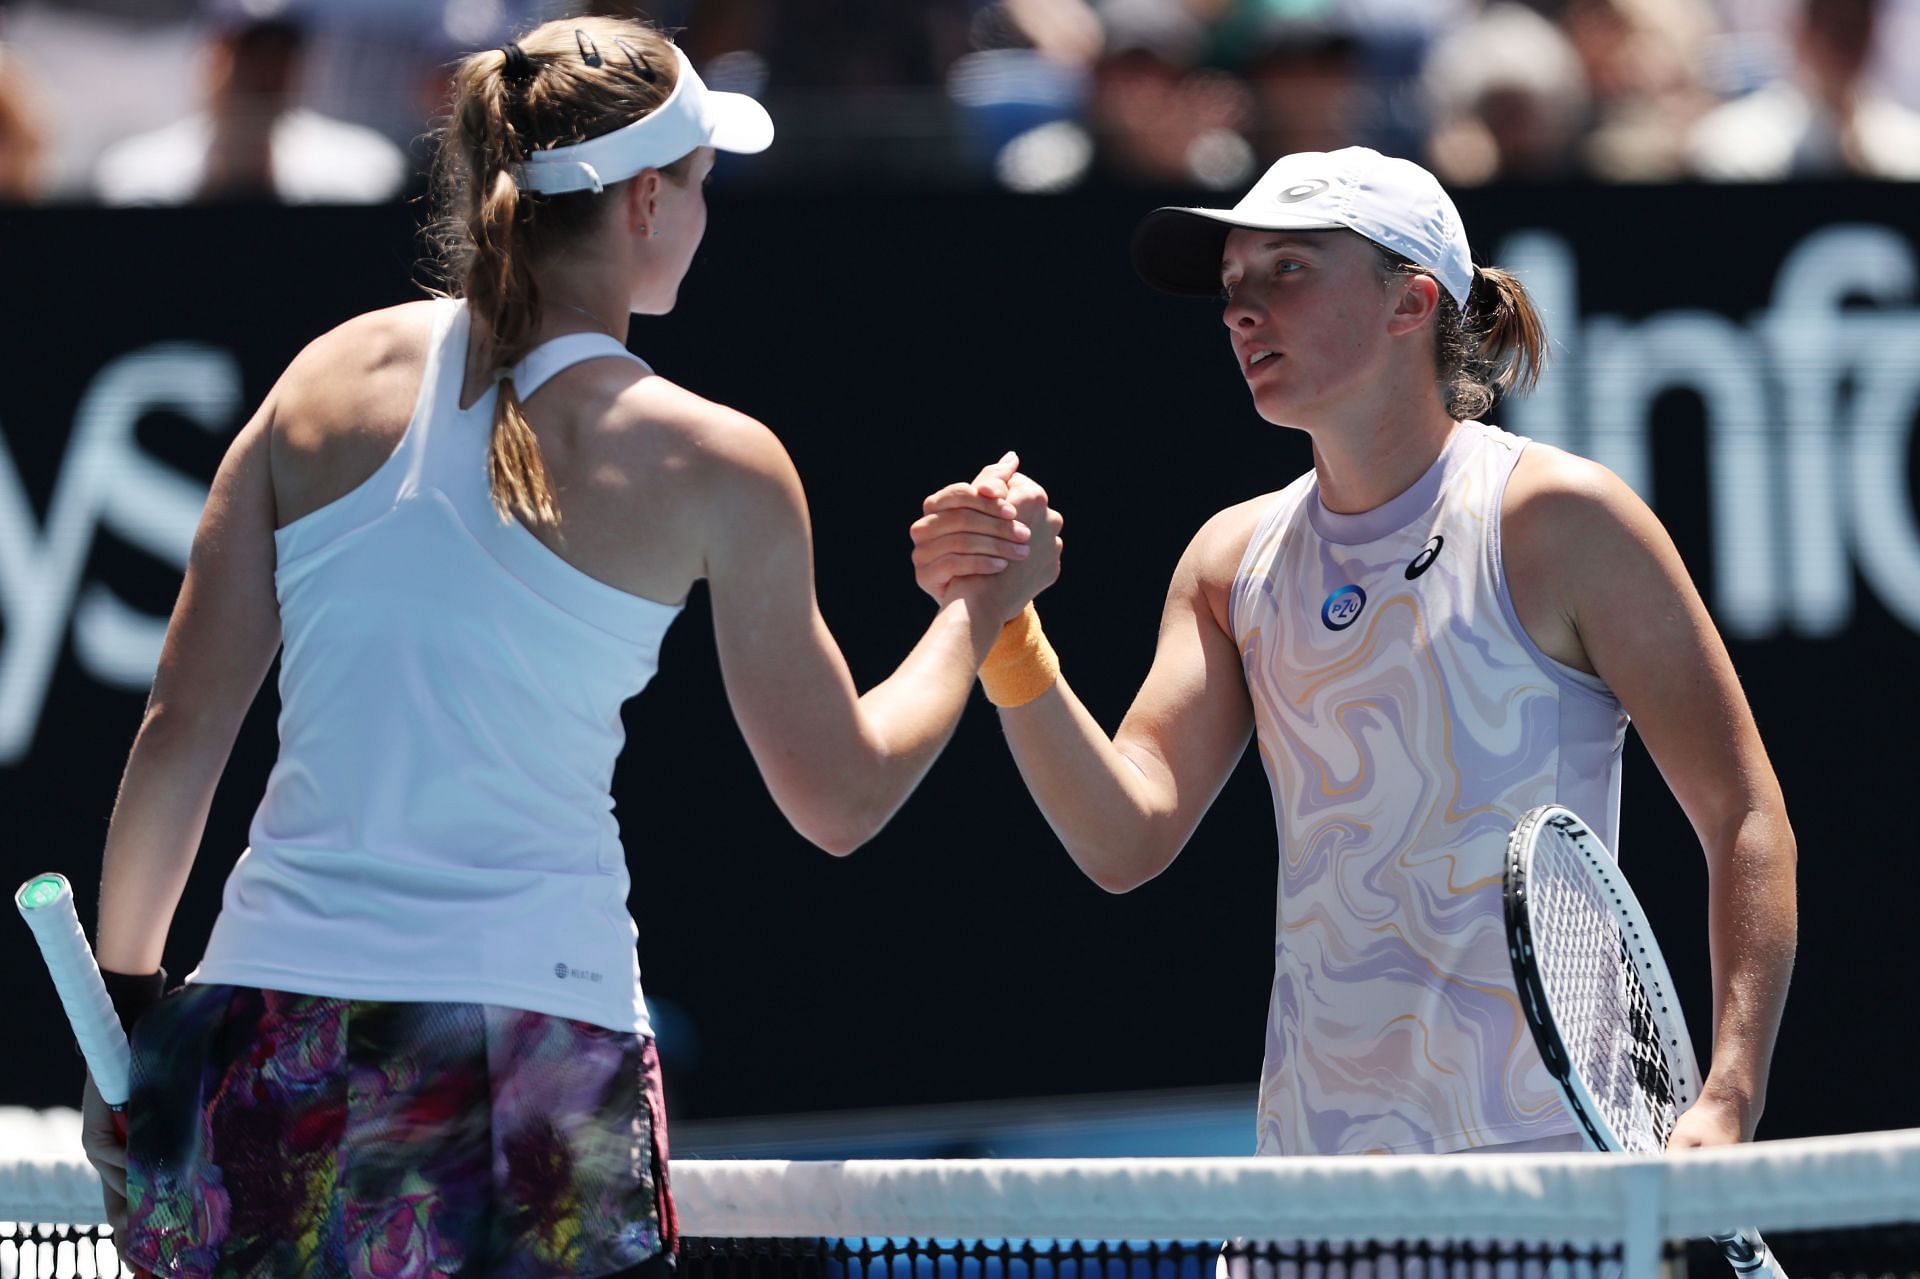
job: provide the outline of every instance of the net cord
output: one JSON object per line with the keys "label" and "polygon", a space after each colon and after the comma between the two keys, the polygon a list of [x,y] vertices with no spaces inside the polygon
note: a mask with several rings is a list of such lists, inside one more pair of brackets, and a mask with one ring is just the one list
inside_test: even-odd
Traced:
{"label": "net cord", "polygon": [[[882,1237],[1146,1239],[1275,1237],[1352,1242],[1379,1238],[1386,1227],[1409,1237],[1537,1237],[1579,1242],[1618,1242],[1638,1218],[1650,1216],[1661,1239],[1703,1239],[1736,1220],[1779,1231],[1890,1225],[1920,1220],[1920,1129],[1756,1143],[1660,1156],[1605,1154],[1451,1156],[1240,1158],[781,1161],[677,1159],[670,1174],[683,1232],[689,1236],[774,1237],[837,1235]],[[57,1221],[81,1226],[103,1222],[98,1181],[84,1160],[52,1158],[0,1164],[0,1220]]]}

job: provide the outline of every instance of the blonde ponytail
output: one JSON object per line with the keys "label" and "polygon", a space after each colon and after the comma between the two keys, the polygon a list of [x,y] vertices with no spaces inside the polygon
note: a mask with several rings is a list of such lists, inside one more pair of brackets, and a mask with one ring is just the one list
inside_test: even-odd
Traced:
{"label": "blonde ponytail", "polygon": [[504,522],[516,513],[525,521],[556,525],[559,514],[536,438],[525,417],[510,374],[504,368],[497,373],[498,391],[488,453],[489,490],[495,507]]}
{"label": "blonde ponytail", "polygon": [[477,318],[488,321],[477,350],[482,366],[492,369],[497,389],[488,454],[489,491],[503,522],[516,516],[536,524],[558,523],[559,515],[546,468],[511,378],[511,368],[528,354],[537,316],[538,286],[524,254],[513,252],[521,196],[508,168],[498,168],[475,221],[473,262],[468,279],[468,297]]}

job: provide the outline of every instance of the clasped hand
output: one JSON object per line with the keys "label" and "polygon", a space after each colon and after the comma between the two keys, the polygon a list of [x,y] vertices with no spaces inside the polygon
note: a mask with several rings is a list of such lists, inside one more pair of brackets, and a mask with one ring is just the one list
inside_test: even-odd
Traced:
{"label": "clasped hand", "polygon": [[924,499],[922,517],[911,526],[916,582],[940,605],[960,596],[996,610],[1004,621],[1012,618],[1058,578],[1064,517],[1051,507],[1046,490],[1019,470],[1019,456],[1011,452],[981,470],[972,481],[949,484]]}

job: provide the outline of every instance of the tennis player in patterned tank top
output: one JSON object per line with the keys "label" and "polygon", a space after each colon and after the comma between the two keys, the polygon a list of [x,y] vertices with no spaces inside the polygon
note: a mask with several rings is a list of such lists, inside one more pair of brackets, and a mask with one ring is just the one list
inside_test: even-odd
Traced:
{"label": "tennis player in patterned tank top", "polygon": [[[1233,209],[1156,209],[1136,232],[1133,263],[1149,284],[1176,294],[1217,296],[1237,367],[1262,419],[1309,434],[1314,468],[1280,490],[1221,511],[1198,531],[1174,572],[1152,666],[1118,731],[1110,737],[1071,691],[1031,609],[1004,636],[982,673],[1028,787],[1077,864],[1102,887],[1123,893],[1159,875],[1181,850],[1253,735],[1271,787],[1280,856],[1274,969],[1257,1124],[1261,1153],[1308,1154],[1581,1148],[1513,994],[1501,917],[1501,859],[1510,826],[1535,804],[1566,803],[1616,843],[1621,749],[1630,718],[1699,836],[1709,867],[1714,1010],[1711,1075],[1671,1139],[1675,1148],[1750,1140],[1758,1120],[1796,941],[1795,846],[1779,788],[1724,647],[1668,535],[1643,501],[1604,467],[1482,423],[1498,392],[1528,389],[1541,370],[1547,335],[1518,279],[1474,264],[1453,202],[1424,168],[1362,148],[1283,157]],[[918,581],[938,600],[1001,552],[1006,525],[976,481],[934,493],[913,530]],[[1013,497],[1039,487],[1016,474]]]}

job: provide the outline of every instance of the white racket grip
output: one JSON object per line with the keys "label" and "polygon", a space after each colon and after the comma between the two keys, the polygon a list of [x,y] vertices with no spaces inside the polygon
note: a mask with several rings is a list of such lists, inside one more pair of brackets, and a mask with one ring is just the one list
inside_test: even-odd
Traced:
{"label": "white racket grip", "polygon": [[[16,903],[35,936],[99,1094],[110,1105],[117,1107],[126,1103],[130,1089],[131,1050],[77,916],[69,883],[60,875],[42,875],[28,881],[16,895]],[[51,879],[59,881],[57,896],[44,888]]]}

